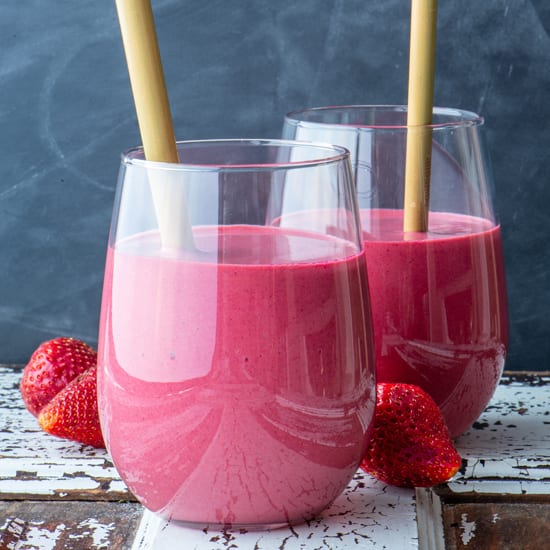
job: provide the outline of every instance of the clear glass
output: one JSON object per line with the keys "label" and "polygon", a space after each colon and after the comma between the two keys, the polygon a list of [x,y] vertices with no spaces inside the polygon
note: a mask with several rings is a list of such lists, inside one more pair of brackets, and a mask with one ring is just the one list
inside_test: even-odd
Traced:
{"label": "clear glass", "polygon": [[494,191],[488,156],[483,143],[483,119],[474,113],[454,109],[436,108],[433,113],[431,175],[428,233],[403,233],[404,180],[407,131],[406,121],[407,109],[403,106],[345,106],[311,109],[287,114],[282,135],[289,139],[326,141],[344,146],[350,150],[359,203],[368,273],[375,337],[377,381],[415,383],[432,395],[441,408],[454,438],[471,426],[491,399],[503,369],[508,341],[508,314],[500,227],[493,206]]}
{"label": "clear glass", "polygon": [[[128,487],[146,507],[164,517],[195,527],[213,526],[261,528],[304,521],[322,511],[342,492],[356,471],[368,443],[375,402],[374,353],[365,262],[348,152],[339,147],[278,141],[229,140],[179,143],[179,165],[146,162],[139,148],[123,155],[107,255],[99,340],[98,396],[102,429],[115,466]],[[190,223],[193,239],[179,247],[164,246],[165,223],[159,225],[155,204],[164,191]],[[285,200],[286,190],[293,189],[293,201]]]}

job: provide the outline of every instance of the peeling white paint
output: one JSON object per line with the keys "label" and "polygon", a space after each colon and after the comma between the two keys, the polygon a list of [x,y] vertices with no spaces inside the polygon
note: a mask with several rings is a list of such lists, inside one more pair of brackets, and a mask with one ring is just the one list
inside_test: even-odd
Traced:
{"label": "peeling white paint", "polygon": [[497,493],[502,495],[543,494],[548,494],[550,485],[550,480],[535,482],[515,481],[513,480],[509,481],[493,479],[472,479],[467,481],[455,482],[449,482],[447,485],[450,490],[458,494],[472,493],[479,494],[492,494]]}
{"label": "peeling white paint", "polygon": [[84,520],[78,524],[77,528],[82,529],[81,533],[77,535],[70,535],[68,539],[75,540],[81,540],[85,538],[91,537],[93,542],[93,548],[97,550],[109,547],[109,538],[110,534],[116,527],[115,523],[102,524],[93,518]]}
{"label": "peeling white paint", "polygon": [[26,524],[24,536],[18,541],[14,547],[14,550],[24,549],[25,550],[55,550],[58,539],[65,529],[65,524],[58,524],[53,531],[45,527],[41,527],[43,522],[35,522]]}
{"label": "peeling white paint", "polygon": [[464,546],[467,546],[475,536],[476,525],[475,521],[470,522],[466,520],[468,519],[467,514],[461,514],[461,523],[460,527],[462,531],[461,539]]}
{"label": "peeling white paint", "polygon": [[284,527],[270,531],[224,531],[218,528],[204,529],[189,528],[165,520],[148,511],[144,513],[132,550],[162,550],[180,548],[217,550],[222,548],[269,550],[280,548],[287,550],[302,550],[306,548],[349,549],[355,548],[418,549],[417,538],[416,510],[413,490],[387,486],[362,472],[358,472],[343,494],[315,520],[288,528]]}
{"label": "peeling white paint", "polygon": [[8,517],[0,528],[0,532],[8,535],[12,535],[16,539],[20,538],[25,529],[25,522],[18,518],[14,518]]}
{"label": "peeling white paint", "polygon": [[0,492],[10,494],[32,494],[44,496],[59,494],[68,496],[71,491],[81,491],[100,490],[110,493],[118,493],[123,497],[129,493],[112,463],[109,454],[103,449],[97,449],[51,436],[41,431],[35,418],[26,409],[18,389],[21,372],[5,366],[0,366],[0,449]]}
{"label": "peeling white paint", "polygon": [[72,491],[77,490],[92,490],[100,488],[100,483],[88,477],[83,477],[72,479],[63,478],[62,474],[46,481],[44,478],[25,480],[16,479],[12,480],[0,480],[0,492],[5,493],[26,493],[50,495],[54,495],[57,491],[62,490]]}
{"label": "peeling white paint", "polygon": [[[147,511],[144,515],[133,546],[134,550],[163,550],[170,548],[184,548],[208,548],[212,550],[227,548],[229,536],[232,548],[256,548],[260,550],[283,547],[287,550],[302,550],[306,548],[419,548],[414,491],[385,486],[359,471],[344,493],[316,520],[303,525],[273,531],[228,533],[214,529],[205,530],[191,529],[167,522]],[[456,445],[465,462],[465,469],[447,485],[452,491],[509,494],[548,494],[550,478],[550,434],[547,411],[550,400],[550,386],[531,386],[516,381],[498,387],[489,408],[481,415],[477,427],[456,440]],[[0,455],[0,492],[24,494],[70,496],[70,491],[96,491],[130,496],[114,468],[106,451],[83,446],[46,435],[39,430],[35,418],[26,411],[17,390],[19,374],[11,368],[0,367],[0,427],[3,439]],[[94,550],[108,548],[108,540],[118,527],[113,523],[103,525],[93,518],[86,519],[71,534],[63,523],[50,531],[39,523],[19,523],[12,517],[0,529],[9,529],[14,535],[25,539],[25,546],[14,546],[13,550],[50,550],[61,535],[75,541],[79,538],[93,543]],[[476,524],[464,514],[459,527],[465,547],[475,538]],[[498,523],[502,519],[494,513],[492,523]]]}

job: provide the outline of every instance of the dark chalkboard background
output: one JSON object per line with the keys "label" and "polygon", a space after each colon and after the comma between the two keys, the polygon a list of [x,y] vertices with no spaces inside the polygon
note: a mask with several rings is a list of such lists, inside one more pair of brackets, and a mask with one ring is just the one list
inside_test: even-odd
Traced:
{"label": "dark chalkboard background", "polygon": [[[120,151],[140,143],[113,1],[37,0],[1,0],[0,13],[0,362],[24,362],[39,342],[58,335],[72,335],[96,344],[103,264]],[[403,103],[406,99],[409,4],[406,0],[160,0],[153,3],[178,138],[251,137],[278,137],[283,114],[291,109],[328,104]],[[507,369],[549,370],[550,330],[547,316],[550,303],[550,4],[545,0],[444,0],[440,1],[435,98],[438,105],[468,109],[484,114],[497,191],[497,204],[503,226],[511,315],[511,346]]]}

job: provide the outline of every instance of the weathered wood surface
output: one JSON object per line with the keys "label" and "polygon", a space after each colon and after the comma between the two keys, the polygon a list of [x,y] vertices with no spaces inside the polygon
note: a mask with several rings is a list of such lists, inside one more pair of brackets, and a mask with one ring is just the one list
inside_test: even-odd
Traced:
{"label": "weathered wood surface", "polygon": [[469,491],[483,492],[492,487],[485,482],[492,480],[498,481],[502,492],[520,494],[525,491],[532,492],[547,490],[548,486],[539,482],[550,482],[550,375],[509,375],[504,377],[488,407],[469,432],[457,440],[457,445],[465,463],[465,468],[449,485],[454,492]]}
{"label": "weathered wood surface", "polygon": [[474,427],[455,442],[463,459],[463,468],[449,483],[432,489],[416,491],[420,541],[421,547],[436,550],[482,549],[517,550],[543,549],[550,545],[550,376],[517,374],[504,377],[493,399]]}
{"label": "weathered wood surface", "polygon": [[120,479],[106,451],[80,445],[50,436],[41,431],[36,420],[26,409],[20,397],[19,386],[21,367],[0,366],[0,550],[125,550],[131,547],[143,510]]}
{"label": "weathered wood surface", "polygon": [[133,498],[119,477],[106,451],[80,445],[50,436],[41,431],[36,420],[26,409],[20,396],[19,383],[21,376],[21,368],[0,365],[0,498],[4,500],[23,499],[106,500],[127,500]]}
{"label": "weathered wood surface", "polygon": [[[550,536],[548,531],[550,502],[550,376],[505,376],[487,410],[469,432],[457,440],[457,446],[464,460],[462,471],[449,483],[433,489],[417,491],[388,487],[359,472],[343,494],[316,520],[297,527],[261,532],[194,530],[169,523],[141,509],[119,478],[106,452],[60,440],[42,433],[35,420],[25,409],[19,394],[20,369],[0,365],[0,548],[23,550],[41,548],[162,550],[176,548],[195,550],[241,549],[268,550],[281,547],[285,550],[400,548],[459,549],[516,548],[542,550]],[[503,537],[517,536],[522,545],[506,546]]]}
{"label": "weathered wood surface", "polygon": [[75,501],[69,503],[65,501],[19,501],[0,502],[0,549],[5,550],[27,549],[48,550],[88,550],[92,549],[125,550],[131,547],[142,513],[142,508],[138,503]]}
{"label": "weathered wood surface", "polygon": [[191,529],[167,522],[146,511],[144,515],[132,550],[163,550],[171,548],[185,548],[191,550],[216,550],[220,549],[243,550],[307,550],[356,549],[371,548],[403,550],[417,548],[416,510],[413,491],[387,486],[358,471],[347,489],[324,513],[314,520],[297,526],[268,531],[237,531],[214,529]]}
{"label": "weathered wood surface", "polygon": [[[501,550],[545,550],[550,545],[550,500],[548,496],[514,495],[479,495],[470,501],[465,494],[458,499],[452,498],[447,499],[445,492],[440,493],[436,489],[431,496],[437,500],[426,504],[419,497],[418,506],[428,506],[433,512],[430,525],[431,535],[427,538],[420,536],[421,547],[431,550],[486,550],[490,549]],[[422,521],[419,516],[419,526],[422,530]]]}
{"label": "weathered wood surface", "polygon": [[[166,522],[146,511],[132,550],[160,550],[179,547],[184,541],[186,548],[215,550],[224,548],[252,550],[357,549],[385,548],[390,550],[424,548],[443,550],[462,547],[468,550],[543,549],[548,545],[539,542],[550,540],[546,519],[550,509],[550,376],[511,375],[504,378],[488,408],[469,432],[457,440],[457,446],[464,460],[462,471],[449,483],[430,491],[413,491],[386,486],[359,472],[341,497],[314,522],[293,528],[266,532],[232,532],[211,530],[197,531]],[[539,497],[538,517],[531,525],[536,529],[532,540],[523,537],[520,545],[499,545],[504,535],[503,526],[514,511],[520,510],[523,521],[536,509],[523,500],[524,507],[509,508],[507,500],[500,504],[494,501],[525,492]],[[452,508],[437,497],[436,504],[428,505],[427,499],[444,490],[449,494],[470,496],[480,493],[485,494],[486,500],[469,509]],[[463,546],[451,546],[455,541],[464,541]]]}

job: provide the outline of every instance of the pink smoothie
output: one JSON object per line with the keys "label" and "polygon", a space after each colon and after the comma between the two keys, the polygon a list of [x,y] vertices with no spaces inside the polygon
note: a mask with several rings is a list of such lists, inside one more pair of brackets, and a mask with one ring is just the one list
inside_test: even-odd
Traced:
{"label": "pink smoothie", "polygon": [[369,307],[364,258],[343,240],[281,229],[240,226],[194,230],[196,243],[203,252],[183,257],[159,257],[158,234],[144,234],[121,242],[108,251],[100,333],[98,386],[101,419],[107,446],[123,479],[148,508],[170,518],[194,524],[269,525],[300,521],[315,515],[341,493],[355,472],[366,447],[374,406],[374,352],[364,311]]}
{"label": "pink smoothie", "polygon": [[441,408],[454,438],[471,426],[486,406],[494,392],[503,368],[508,340],[508,316],[500,228],[483,219],[451,213],[430,213],[429,233],[415,234],[407,241],[402,234],[402,212],[393,210],[361,212],[375,335],[377,381],[415,383],[429,392]]}

